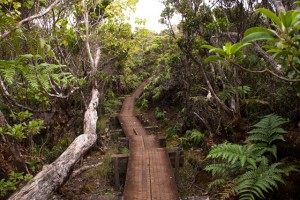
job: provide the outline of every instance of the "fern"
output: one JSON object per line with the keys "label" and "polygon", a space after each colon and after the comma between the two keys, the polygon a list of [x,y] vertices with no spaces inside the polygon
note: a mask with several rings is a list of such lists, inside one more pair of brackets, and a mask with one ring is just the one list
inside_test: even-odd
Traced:
{"label": "fern", "polygon": [[284,140],[282,134],[286,132],[280,126],[287,122],[282,118],[273,114],[271,114],[266,116],[253,126],[253,130],[249,132],[250,136],[245,140],[250,143],[244,145],[225,143],[213,147],[207,156],[207,159],[214,159],[215,164],[211,164],[205,167],[205,170],[210,172],[218,178],[209,184],[209,187],[221,186],[221,190],[220,194],[223,199],[233,196],[239,197],[239,199],[245,200],[264,199],[266,194],[277,189],[279,183],[284,183],[283,175],[287,175],[292,171],[297,171],[294,166],[284,167],[282,163],[270,163],[269,157],[265,156],[266,153],[271,153],[277,159],[277,147],[275,143],[280,140]]}
{"label": "fern", "polygon": [[216,186],[218,186],[222,185],[226,183],[226,180],[221,178],[220,179],[216,179],[213,181],[209,183],[208,188],[210,188],[210,189]]}
{"label": "fern", "polygon": [[244,146],[236,144],[227,143],[223,143],[212,148],[207,157],[207,159],[217,159],[225,161],[231,164],[236,164],[234,163],[239,162],[242,169],[246,164],[246,166],[249,164],[255,167],[256,166],[255,161],[257,156],[260,156],[257,154],[257,150],[254,145],[246,145]]}
{"label": "fern", "polygon": [[239,195],[240,193],[240,199],[254,199],[252,200],[257,199],[254,197],[265,198],[265,193],[267,193],[271,191],[274,191],[274,189],[278,189],[278,183],[284,183],[284,181],[282,175],[285,174],[286,170],[278,168],[283,164],[279,163],[275,163],[271,165],[262,165],[258,167],[259,168],[247,172],[240,176],[237,180],[234,189]]}
{"label": "fern", "polygon": [[[77,86],[82,83],[82,80],[78,79],[68,72],[66,72],[66,66],[44,63],[36,65],[32,65],[31,63],[40,62],[41,56],[29,54],[17,56],[14,60],[7,61],[5,60],[0,60],[0,75],[2,79],[11,91],[10,92],[16,94],[15,99],[24,99],[26,95],[30,95],[29,99],[33,102],[38,101],[38,102],[42,101],[44,102],[49,92],[50,94],[52,89],[56,89],[61,92],[71,87]],[[58,88],[53,88],[53,86],[56,87]],[[14,92],[14,90],[18,92]]]}
{"label": "fern", "polygon": [[227,171],[233,167],[231,167],[232,165],[225,163],[218,163],[216,164],[211,164],[205,167],[205,170],[211,172],[213,176],[219,174],[223,174]]}
{"label": "fern", "polygon": [[0,73],[4,80],[6,82],[11,85],[12,84],[14,83],[14,79],[16,72],[16,70],[14,68],[14,62],[10,61],[0,60]]}
{"label": "fern", "polygon": [[276,159],[277,157],[277,150],[276,145],[274,145],[275,142],[280,140],[284,142],[284,137],[281,135],[286,132],[280,126],[286,123],[287,121],[281,117],[274,114],[271,114],[266,116],[253,126],[254,129],[247,133],[251,134],[246,140],[246,142],[256,143],[258,148],[261,148],[263,151],[263,153],[270,152]]}

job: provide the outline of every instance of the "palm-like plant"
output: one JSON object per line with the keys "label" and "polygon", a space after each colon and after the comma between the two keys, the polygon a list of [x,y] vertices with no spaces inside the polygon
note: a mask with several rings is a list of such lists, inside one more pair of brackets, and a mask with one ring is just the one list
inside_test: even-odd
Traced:
{"label": "palm-like plant", "polygon": [[214,55],[207,57],[204,61],[205,63],[210,62],[218,61],[222,61],[226,59],[235,57],[240,58],[242,55],[241,50],[246,47],[252,44],[250,43],[242,43],[241,42],[233,44],[229,43],[225,43],[225,45],[221,48],[216,47],[209,45],[203,45],[200,47],[204,48],[209,49],[209,53],[215,53],[218,55]]}

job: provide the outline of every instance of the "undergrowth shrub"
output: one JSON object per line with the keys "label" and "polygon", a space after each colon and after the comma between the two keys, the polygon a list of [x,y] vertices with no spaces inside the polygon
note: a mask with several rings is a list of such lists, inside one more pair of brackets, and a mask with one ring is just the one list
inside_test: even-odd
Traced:
{"label": "undergrowth shrub", "polygon": [[168,120],[168,119],[166,115],[166,112],[165,111],[161,111],[159,107],[156,107],[155,110],[155,117],[158,121],[163,122],[169,121]]}
{"label": "undergrowth shrub", "polygon": [[22,181],[26,181],[27,182],[31,180],[32,178],[32,176],[30,175],[25,175],[22,173],[17,173],[13,172],[9,174],[9,178],[7,180],[5,179],[1,179],[0,182],[0,197],[3,197],[7,195],[8,193],[16,190],[18,186]]}
{"label": "undergrowth shrub", "polygon": [[177,122],[174,126],[170,127],[166,130],[166,137],[169,138],[174,137],[172,136],[177,135],[181,133],[182,129],[182,124],[178,123]]}
{"label": "undergrowth shrub", "polygon": [[195,129],[191,130],[187,130],[184,137],[179,138],[181,147],[185,148],[189,148],[195,146],[195,147],[199,146],[203,143],[204,139],[204,134],[199,131]]}

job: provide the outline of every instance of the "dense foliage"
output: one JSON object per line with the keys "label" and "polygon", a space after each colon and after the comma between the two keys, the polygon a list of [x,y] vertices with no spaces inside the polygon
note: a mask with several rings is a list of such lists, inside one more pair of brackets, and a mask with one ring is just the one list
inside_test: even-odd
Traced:
{"label": "dense foliage", "polygon": [[[137,0],[46,0],[0,0],[0,189],[0,196],[4,197],[15,189],[19,183],[30,180],[30,174],[36,173],[43,164],[51,162],[59,156],[75,137],[82,132],[83,113],[91,97],[90,91],[91,87],[97,87],[100,93],[99,119],[110,117],[121,104],[119,97],[130,92],[138,86],[141,81],[148,80],[143,96],[138,101],[138,105],[149,110],[164,128],[169,139],[185,151],[202,149],[209,159],[213,159],[216,163],[208,165],[206,169],[218,177],[209,185],[223,190],[223,197],[238,197],[246,199],[264,198],[284,181],[285,174],[295,169],[277,161],[286,158],[290,163],[298,158],[284,154],[278,141],[290,140],[292,148],[297,151],[300,144],[297,139],[282,136],[299,131],[300,111],[300,56],[299,52],[300,2],[284,0],[214,0],[210,1],[196,0],[161,0],[165,7],[161,15],[161,22],[168,28],[160,33],[153,33],[143,27],[143,20],[135,20],[140,24],[134,30],[128,22],[128,16],[136,5]],[[179,24],[171,24],[173,15],[180,15]],[[249,126],[265,115],[262,120],[254,125],[251,131]],[[92,65],[100,61],[94,72]],[[286,131],[280,126],[288,123]]]}

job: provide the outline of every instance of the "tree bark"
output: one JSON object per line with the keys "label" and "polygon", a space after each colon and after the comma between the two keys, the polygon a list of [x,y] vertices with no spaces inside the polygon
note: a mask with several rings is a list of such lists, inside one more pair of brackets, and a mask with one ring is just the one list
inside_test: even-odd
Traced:
{"label": "tree bark", "polygon": [[272,0],[271,2],[273,3],[276,8],[277,12],[280,13],[280,12],[285,13],[286,11],[284,6],[283,5],[282,1],[280,0]]}

